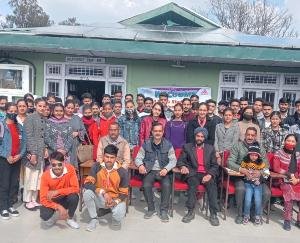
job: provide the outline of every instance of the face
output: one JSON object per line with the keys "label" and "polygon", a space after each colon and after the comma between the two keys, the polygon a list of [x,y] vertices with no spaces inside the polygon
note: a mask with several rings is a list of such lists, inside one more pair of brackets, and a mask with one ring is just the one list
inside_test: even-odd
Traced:
{"label": "face", "polygon": [[113,109],[114,113],[118,115],[121,114],[122,109],[122,105],[118,103],[116,104],[115,104]]}
{"label": "face", "polygon": [[130,99],[132,102],[133,98],[130,96],[125,96],[125,102],[129,101]]}
{"label": "face", "polygon": [[297,142],[296,141],[295,137],[291,136],[289,137],[285,140],[285,144],[292,145],[294,146],[292,147],[295,147]]}
{"label": "face", "polygon": [[204,143],[205,137],[203,134],[204,133],[199,132],[199,133],[195,135],[195,141],[197,145],[200,145]]}
{"label": "face", "polygon": [[111,101],[110,97],[103,97],[102,102],[102,104],[106,103],[110,103]]}
{"label": "face", "polygon": [[191,107],[191,102],[188,100],[186,100],[182,103],[184,112],[187,113],[190,111]]}
{"label": "face", "polygon": [[189,100],[191,100],[191,104],[198,102],[199,102],[199,99],[197,97],[193,97]]}
{"label": "face", "polygon": [[109,105],[105,105],[107,106],[104,106],[102,110],[102,114],[105,114],[103,115],[108,114],[109,114],[113,112],[112,107]]}
{"label": "face", "polygon": [[257,136],[256,132],[252,130],[248,130],[245,135],[245,139],[246,143],[251,144],[256,141]]}
{"label": "face", "polygon": [[258,158],[259,157],[257,153],[251,153],[250,152],[249,157],[251,161],[256,161]]}
{"label": "face", "polygon": [[261,105],[263,105],[261,101],[255,101],[254,105],[253,106],[255,113],[257,113],[257,114],[261,112],[263,108],[263,106]]}
{"label": "face", "polygon": [[115,125],[110,125],[109,130],[109,136],[112,140],[116,140],[118,138],[119,134],[119,126]]}
{"label": "face", "polygon": [[226,108],[226,106],[224,105],[219,105],[218,107],[218,111],[219,113],[223,113]]}
{"label": "face", "polygon": [[285,113],[288,111],[289,107],[289,103],[279,103],[279,108],[280,112]]}
{"label": "face", "polygon": [[72,116],[74,112],[75,108],[75,106],[74,105],[70,103],[71,104],[68,104],[65,108],[65,114],[69,116]]}
{"label": "face", "polygon": [[114,164],[116,161],[117,157],[114,155],[110,155],[112,154],[105,153],[103,158],[104,164],[105,162],[105,167],[110,170],[111,169],[112,169]]}
{"label": "face", "polygon": [[162,139],[164,131],[162,126],[160,124],[159,126],[155,126],[152,130],[152,135],[154,139],[158,140]]}
{"label": "face", "polygon": [[34,109],[34,103],[32,102],[27,102],[27,105],[28,109]]}
{"label": "face", "polygon": [[149,109],[150,111],[152,109],[153,103],[151,100],[147,100],[146,102],[145,100],[145,108]]}
{"label": "face", "polygon": [[64,115],[64,109],[62,107],[58,106],[56,106],[55,108],[54,106],[53,115],[54,117],[58,119],[61,119]]}
{"label": "face", "polygon": [[183,113],[183,109],[179,106],[175,106],[174,110],[174,114],[175,118],[181,118]]}
{"label": "face", "polygon": [[17,106],[13,105],[14,106],[10,106],[8,110],[7,109],[6,113],[11,114],[17,114]]}
{"label": "face", "polygon": [[47,99],[47,103],[51,104],[55,104],[56,102],[55,103],[55,98],[54,97],[50,97]]}
{"label": "face", "polygon": [[276,127],[278,127],[280,125],[281,119],[279,116],[275,115],[273,115],[270,120],[271,120],[271,126]]}
{"label": "face", "polygon": [[168,98],[163,96],[161,96],[160,98],[159,96],[159,101],[164,105],[162,106],[166,107],[168,103]]}
{"label": "face", "polygon": [[25,114],[26,114],[27,110],[27,106],[25,101],[22,101],[18,102],[17,106],[18,114],[22,115]]}
{"label": "face", "polygon": [[159,117],[162,111],[160,105],[157,104],[153,106],[152,111],[153,117]]}
{"label": "face", "polygon": [[133,109],[131,110],[135,109],[135,107],[133,103],[131,102],[130,102],[126,104],[125,108],[128,109]]}
{"label": "face", "polygon": [[248,101],[240,101],[240,109],[243,109],[247,107],[248,105]]}
{"label": "face", "polygon": [[300,113],[300,104],[299,102],[296,106],[296,111],[299,115]]}
{"label": "face", "polygon": [[225,123],[231,123],[233,119],[233,113],[230,111],[226,111],[224,114],[223,118]]}
{"label": "face", "polygon": [[217,106],[213,103],[209,103],[207,104],[208,106],[208,114],[212,115],[213,114],[214,114],[216,107]]}
{"label": "face", "polygon": [[144,105],[144,98],[140,96],[138,96],[136,100],[138,106],[141,107]]}
{"label": "face", "polygon": [[83,113],[84,116],[87,117],[91,117],[92,115],[92,110],[90,109],[86,109]]}
{"label": "face", "polygon": [[[46,102],[45,101],[41,101],[37,103],[35,108],[36,108],[37,113],[41,114],[42,116],[45,110],[46,104]],[[29,106],[28,107],[29,109]]]}
{"label": "face", "polygon": [[5,99],[0,99],[0,110],[5,110],[5,106],[7,102],[7,100]]}
{"label": "face", "polygon": [[208,114],[208,110],[206,105],[201,105],[198,110],[198,114],[200,119],[202,119],[206,118],[207,114]]}
{"label": "face", "polygon": [[80,105],[77,103],[75,104],[74,113],[78,113],[79,109],[80,109]]}
{"label": "face", "polygon": [[64,163],[60,161],[52,159],[51,162],[51,166],[53,173],[57,176],[61,176],[63,172],[64,168]]}
{"label": "face", "polygon": [[122,93],[116,93],[114,96],[115,101],[121,101],[122,97]]}
{"label": "face", "polygon": [[273,108],[270,106],[264,106],[263,109],[263,113],[264,117],[270,117],[271,113],[273,112]]}
{"label": "face", "polygon": [[232,102],[230,105],[230,106],[233,110],[235,115],[236,114],[239,112],[240,108],[239,102]]}
{"label": "face", "polygon": [[84,98],[82,102],[84,103],[82,104],[84,104],[87,105],[85,104],[90,105],[92,103],[92,99],[88,98]]}
{"label": "face", "polygon": [[253,115],[253,110],[251,109],[246,109],[244,112],[244,114],[246,114],[253,117],[254,113]]}
{"label": "face", "polygon": [[49,117],[51,112],[50,109],[51,108],[47,105],[46,104],[45,109],[43,115],[45,117]]}
{"label": "face", "polygon": [[94,116],[99,116],[100,114],[100,110],[99,106],[95,105],[93,106],[92,107],[92,112]]}

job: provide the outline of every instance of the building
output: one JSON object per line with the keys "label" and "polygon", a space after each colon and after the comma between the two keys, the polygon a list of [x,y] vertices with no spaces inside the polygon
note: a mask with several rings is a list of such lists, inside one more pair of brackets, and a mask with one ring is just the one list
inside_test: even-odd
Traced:
{"label": "building", "polygon": [[10,99],[15,99],[29,92],[41,96],[51,92],[63,98],[69,93],[79,96],[84,92],[89,91],[99,101],[104,93],[112,93],[116,90],[120,89],[125,92],[136,94],[138,87],[174,86],[179,87],[211,87],[212,98],[228,100],[234,97],[247,96],[252,102],[255,97],[262,97],[266,100],[276,104],[281,96],[289,97],[293,102],[300,97],[300,40],[295,38],[272,38],[245,34],[226,29],[196,13],[174,3],[170,3],[161,7],[114,24],[97,26],[54,26],[37,28],[15,29],[6,29],[0,30],[0,95],[8,95]]}

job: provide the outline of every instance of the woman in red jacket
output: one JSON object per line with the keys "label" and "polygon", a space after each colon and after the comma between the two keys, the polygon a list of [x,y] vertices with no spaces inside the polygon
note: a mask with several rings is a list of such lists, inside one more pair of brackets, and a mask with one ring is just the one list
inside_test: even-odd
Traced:
{"label": "woman in red jacket", "polygon": [[158,122],[162,124],[164,129],[167,121],[165,117],[164,112],[163,105],[159,102],[158,102],[153,105],[150,115],[143,118],[141,124],[139,138],[139,143],[141,146],[144,142],[146,140],[150,138],[152,126],[153,122]]}

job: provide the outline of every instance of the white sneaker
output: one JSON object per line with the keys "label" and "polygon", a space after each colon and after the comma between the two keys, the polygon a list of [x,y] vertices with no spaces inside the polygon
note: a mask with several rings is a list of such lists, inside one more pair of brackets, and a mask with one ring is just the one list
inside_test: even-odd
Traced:
{"label": "white sneaker", "polygon": [[18,209],[17,211],[14,207],[10,207],[8,210],[11,216],[16,217],[20,216],[19,215]]}
{"label": "white sneaker", "polygon": [[73,219],[67,219],[66,222],[72,229],[79,229],[80,227],[78,223]]}
{"label": "white sneaker", "polygon": [[6,210],[2,210],[1,213],[1,218],[6,220],[10,219],[10,216],[8,211]]}
{"label": "white sneaker", "polygon": [[86,228],[87,231],[91,232],[95,230],[97,226],[98,220],[96,219],[92,219],[89,223]]}

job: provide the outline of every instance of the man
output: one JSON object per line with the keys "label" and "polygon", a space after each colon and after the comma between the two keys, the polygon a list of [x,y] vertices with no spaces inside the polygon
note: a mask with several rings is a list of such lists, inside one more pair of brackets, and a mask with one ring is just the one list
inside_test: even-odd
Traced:
{"label": "man", "polygon": [[113,109],[114,114],[117,119],[121,117],[122,115],[122,102],[120,101],[115,101]]}
{"label": "man", "polygon": [[286,124],[290,127],[294,125],[298,122],[300,121],[300,99],[298,99],[297,101],[296,99],[295,106],[296,110],[294,114],[295,115],[291,115],[286,118],[284,124]]}
{"label": "man", "polygon": [[118,123],[116,122],[115,122],[111,124],[110,123],[109,128],[108,135],[101,138],[100,138],[97,150],[97,161],[101,164],[103,163],[104,149],[107,145],[112,144],[116,146],[118,148],[117,161],[120,165],[126,169],[128,169],[128,167],[130,163],[130,148],[128,143],[124,138],[120,136],[120,128]]}
{"label": "man", "polygon": [[111,96],[108,94],[104,94],[102,97],[101,105],[102,103],[102,105],[106,103],[111,103]]}
{"label": "man", "polygon": [[6,104],[8,101],[8,97],[6,96],[0,96],[0,121],[4,120],[5,118],[5,110]]}
{"label": "man", "polygon": [[197,127],[201,127],[203,128],[205,127],[208,131],[208,137],[206,142],[209,144],[213,145],[214,143],[215,137],[215,133],[216,125],[218,124],[217,120],[213,119],[209,119],[207,115],[208,113],[208,108],[206,103],[203,102],[199,104],[198,115],[192,120],[188,123],[187,128],[187,143],[193,143],[195,142],[194,138],[195,140],[194,132]]}
{"label": "man", "polygon": [[171,120],[173,115],[173,111],[168,107],[168,93],[164,92],[161,92],[159,95],[159,102],[161,102],[164,108],[164,113],[167,120],[168,121],[170,121]]}
{"label": "man", "polygon": [[[249,146],[250,146],[257,142],[257,129],[253,127],[250,127],[246,129],[245,137],[244,141],[240,141],[236,144],[234,144],[230,152],[230,155],[228,160],[228,164],[229,168],[233,170],[241,173],[248,176],[249,172],[245,169],[240,166],[245,156],[247,155]],[[235,195],[237,206],[238,215],[235,220],[236,224],[241,224],[243,221],[243,205],[245,194],[245,187],[244,182],[242,177],[238,177],[234,179],[235,187]],[[265,183],[262,183],[263,208],[265,207],[269,199],[270,199],[271,193],[268,187]],[[260,146],[261,153],[263,162],[265,163],[267,168],[270,166],[265,156],[265,152],[264,147]],[[255,173],[260,173],[259,171]]]}
{"label": "man", "polygon": [[71,228],[75,229],[79,229],[79,226],[75,219],[73,218],[78,204],[79,198],[78,194],[79,192],[79,188],[78,179],[74,167],[68,163],[64,163],[64,156],[61,152],[55,151],[50,156],[50,162],[51,168],[45,172],[43,174],[41,178],[40,195],[41,208],[40,209],[40,216],[43,221],[43,226],[49,227],[53,226],[58,220],[66,220],[66,222]]}
{"label": "man", "polygon": [[180,169],[181,174],[183,175],[189,187],[188,190],[188,197],[186,205],[188,209],[187,214],[183,218],[181,222],[188,223],[195,218],[195,211],[194,211],[197,199],[197,188],[200,183],[205,186],[208,196],[210,212],[210,221],[211,225],[215,226],[219,226],[219,221],[217,215],[218,208],[217,201],[218,190],[217,187],[217,178],[219,167],[217,163],[215,154],[215,150],[213,146],[208,144],[204,144],[205,140],[208,136],[208,132],[205,128],[197,127],[194,132],[195,139],[195,143],[189,143],[184,145],[182,153],[177,163],[177,165]]}
{"label": "man", "polygon": [[195,94],[191,95],[190,98],[191,104],[195,103],[199,103],[199,96]]}
{"label": "man", "polygon": [[289,116],[290,101],[287,98],[283,97],[279,99],[279,105],[278,105],[281,116],[282,122],[284,125],[285,123],[286,118]]}
{"label": "man", "polygon": [[126,94],[125,97],[125,103],[130,100],[133,101],[133,95],[131,94]]}
{"label": "man", "polygon": [[191,109],[191,106],[192,108],[191,102],[189,98],[184,98],[182,101],[183,108],[183,112],[182,119],[183,121],[188,122],[196,117],[195,116],[192,112]]}
{"label": "man", "polygon": [[212,120],[215,120],[217,124],[222,122],[222,119],[218,116],[215,114],[216,108],[216,101],[212,99],[210,99],[206,101],[206,103],[208,107],[208,118]]}
{"label": "man", "polygon": [[85,229],[88,231],[94,231],[97,226],[98,221],[97,216],[98,218],[97,209],[100,217],[108,213],[112,212],[112,225],[113,229],[117,230],[121,229],[121,223],[125,216],[126,212],[126,199],[128,196],[128,182],[129,184],[128,171],[118,165],[117,160],[118,148],[111,144],[104,147],[103,165],[96,163],[92,166],[89,176],[85,179],[84,186],[85,190],[83,194],[83,199],[88,211],[91,220]]}
{"label": "man", "polygon": [[223,117],[224,113],[223,115],[225,109],[228,107],[228,102],[223,100],[222,99],[219,103],[218,101],[218,115],[220,118],[224,118]]}
{"label": "man", "polygon": [[92,101],[92,96],[91,94],[86,92],[87,93],[83,93],[81,96],[81,99],[83,104],[80,108],[79,111],[80,114],[82,114],[82,109],[83,105],[87,105],[91,105],[93,100]]}
{"label": "man", "polygon": [[122,102],[122,91],[120,90],[118,90],[114,92],[114,103],[118,101],[118,102]]}
{"label": "man", "polygon": [[160,216],[162,222],[168,222],[169,220],[168,213],[170,197],[172,188],[171,175],[171,171],[176,165],[176,158],[174,149],[171,143],[163,137],[164,132],[162,124],[158,123],[154,123],[152,127],[152,138],[146,140],[140,149],[138,153],[136,158],[135,163],[138,168],[140,174],[143,175],[143,182],[144,196],[147,203],[148,209],[144,216],[145,219],[149,219],[156,213],[155,209],[153,195],[153,185],[155,181],[160,181],[161,187],[161,193]]}
{"label": "man", "polygon": [[256,117],[258,120],[264,117],[262,110],[263,110],[263,106],[264,100],[261,98],[257,98],[254,100],[254,104],[253,107]]}
{"label": "man", "polygon": [[143,112],[139,113],[138,116],[142,118],[143,117],[151,114],[151,112],[153,105],[153,99],[150,97],[146,97],[145,99],[145,103],[143,104],[145,104]]}
{"label": "man", "polygon": [[229,106],[229,107],[233,109],[233,118],[234,116],[233,120],[235,121],[238,121],[240,117],[239,110],[240,112],[240,105],[239,100],[234,98],[235,99],[231,99]]}
{"label": "man", "polygon": [[268,102],[264,102],[263,105],[263,113],[264,117],[258,120],[258,121],[261,131],[265,128],[267,128],[271,125],[271,121],[270,118],[272,111],[273,113],[273,108],[272,104]]}
{"label": "man", "polygon": [[145,96],[142,94],[137,94],[136,101],[137,106],[137,110],[138,114],[144,111],[145,105]]}
{"label": "man", "polygon": [[247,98],[246,97],[242,97],[239,99],[240,109],[241,111],[248,106],[249,106],[249,103]]}

